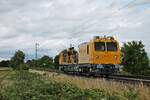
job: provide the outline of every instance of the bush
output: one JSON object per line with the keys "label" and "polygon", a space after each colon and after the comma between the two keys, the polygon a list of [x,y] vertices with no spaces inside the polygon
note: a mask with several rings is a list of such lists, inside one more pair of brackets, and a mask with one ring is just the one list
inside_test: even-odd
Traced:
{"label": "bush", "polygon": [[2,92],[0,89],[0,94],[1,100],[51,100],[49,99],[58,100],[60,98],[65,99],[69,99],[74,98],[80,94],[82,94],[82,90],[76,87],[77,86],[73,86],[70,84],[64,83],[60,83],[49,81],[43,80],[43,79],[40,75],[36,74],[28,73],[30,72],[25,71],[21,70],[23,71],[17,71],[15,75],[13,76],[14,84],[11,86],[7,88],[5,88]]}
{"label": "bush", "polygon": [[0,62],[0,67],[9,67],[10,63],[10,61],[8,60],[3,60],[1,61]]}
{"label": "bush", "polygon": [[20,67],[21,70],[29,70],[29,66],[26,64],[21,64]]}
{"label": "bush", "polygon": [[14,70],[29,70],[29,66],[26,64],[21,64]]}

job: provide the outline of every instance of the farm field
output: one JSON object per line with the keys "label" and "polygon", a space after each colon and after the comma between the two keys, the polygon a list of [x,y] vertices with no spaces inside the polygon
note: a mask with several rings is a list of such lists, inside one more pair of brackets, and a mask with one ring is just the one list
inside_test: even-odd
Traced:
{"label": "farm field", "polygon": [[141,84],[140,84],[136,86],[130,85],[126,85],[119,83],[113,82],[109,82],[103,79],[91,79],[87,78],[70,76],[62,74],[57,74],[59,73],[45,71],[29,70],[29,72],[25,71],[8,71],[4,70],[6,71],[0,71],[0,80],[1,78],[0,85],[0,99],[3,100],[28,100],[26,99],[35,100],[77,100],[75,99],[82,100],[102,100],[100,99],[107,100],[149,100],[150,96],[150,88],[146,87]]}

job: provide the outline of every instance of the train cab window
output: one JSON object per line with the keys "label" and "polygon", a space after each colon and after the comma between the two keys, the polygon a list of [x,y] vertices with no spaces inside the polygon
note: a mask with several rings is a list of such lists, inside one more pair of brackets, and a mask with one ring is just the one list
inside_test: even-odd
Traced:
{"label": "train cab window", "polygon": [[117,51],[117,43],[115,42],[108,42],[106,43],[107,47],[107,51]]}
{"label": "train cab window", "polygon": [[95,42],[95,51],[105,51],[105,42]]}
{"label": "train cab window", "polygon": [[89,45],[87,45],[87,54],[89,54]]}

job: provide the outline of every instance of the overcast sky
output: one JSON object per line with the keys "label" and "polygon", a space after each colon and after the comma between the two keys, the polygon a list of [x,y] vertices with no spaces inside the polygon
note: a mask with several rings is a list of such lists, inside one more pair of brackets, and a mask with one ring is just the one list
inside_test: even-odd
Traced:
{"label": "overcast sky", "polygon": [[85,42],[90,40],[94,36],[101,36],[106,35],[111,36],[115,36],[119,41],[121,43],[134,40],[142,40],[150,57],[150,0],[0,0],[0,60],[5,59],[9,59],[14,53],[18,49],[22,50],[27,54],[26,59],[34,58],[35,50],[35,42],[39,43],[39,56],[45,55],[54,56],[60,51],[65,48],[69,47],[70,44],[73,44],[73,46],[77,47],[79,43]]}

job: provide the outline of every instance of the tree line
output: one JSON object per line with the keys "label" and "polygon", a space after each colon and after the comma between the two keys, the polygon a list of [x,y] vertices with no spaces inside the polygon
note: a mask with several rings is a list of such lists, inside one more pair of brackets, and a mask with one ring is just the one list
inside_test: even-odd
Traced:
{"label": "tree line", "polygon": [[[149,60],[148,56],[146,52],[143,44],[142,41],[134,41],[130,42],[124,43],[121,49],[122,55],[122,61],[123,69],[124,71],[132,74],[145,75],[150,75],[150,71]],[[26,63],[25,60],[25,53],[22,51],[18,50],[11,59],[12,60],[1,61],[0,63],[0,67],[7,67],[11,66],[14,69],[29,69],[31,67],[40,67],[45,68],[58,69],[59,67],[59,55],[56,55],[54,59],[53,58],[46,55],[36,60],[35,59],[29,60]]]}
{"label": "tree line", "polygon": [[36,60],[35,59],[29,60],[28,59],[25,63],[25,53],[23,51],[19,50],[17,51],[16,51],[13,57],[9,60],[2,60],[0,63],[0,67],[10,67],[14,69],[15,70],[21,69],[28,70],[29,68],[36,67],[45,68],[58,69],[59,58],[58,54],[53,60],[53,58],[46,55],[45,55],[42,57]]}

